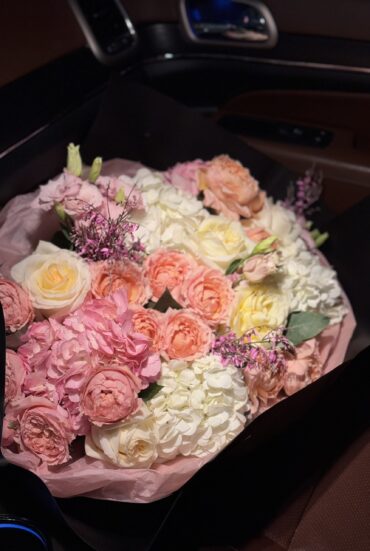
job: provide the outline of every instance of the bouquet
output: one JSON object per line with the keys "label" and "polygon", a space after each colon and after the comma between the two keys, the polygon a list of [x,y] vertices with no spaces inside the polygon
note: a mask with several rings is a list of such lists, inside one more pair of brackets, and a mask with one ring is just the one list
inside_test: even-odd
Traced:
{"label": "bouquet", "polygon": [[183,162],[161,173],[124,160],[104,162],[98,157],[90,168],[83,166],[78,146],[69,145],[67,166],[62,174],[33,193],[14,198],[0,214],[0,300],[4,310],[7,335],[5,405],[2,450],[8,460],[38,473],[55,496],[89,495],[93,497],[138,502],[154,501],[176,490],[242,432],[245,426],[275,403],[295,393],[341,363],[354,325],[353,315],[334,272],[316,248],[322,237],[316,230],[310,233],[302,212],[312,190],[307,179],[300,181],[295,198],[284,204],[267,197],[247,168],[224,154],[209,161]]}

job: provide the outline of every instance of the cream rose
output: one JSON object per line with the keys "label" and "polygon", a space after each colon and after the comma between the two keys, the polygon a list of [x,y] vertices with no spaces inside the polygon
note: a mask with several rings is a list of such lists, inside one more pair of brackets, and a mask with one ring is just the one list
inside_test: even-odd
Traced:
{"label": "cream rose", "polygon": [[118,466],[128,468],[149,468],[156,460],[158,456],[157,447],[159,440],[158,429],[153,416],[145,404],[143,404],[138,412],[127,422],[111,428],[93,426],[91,430],[91,434],[86,437],[85,444],[85,451],[88,456],[110,462]]}
{"label": "cream rose", "polygon": [[89,268],[86,262],[73,252],[59,248],[48,242],[40,241],[34,253],[12,267],[11,274],[14,280],[23,285],[29,292],[33,306],[45,316],[50,316],[55,314],[64,315],[74,310],[82,304],[91,286],[91,278]]}
{"label": "cream rose", "polygon": [[289,311],[289,299],[275,287],[256,284],[252,286],[244,285],[239,288],[236,298],[236,303],[231,316],[231,328],[239,337],[249,330],[256,328],[262,334],[272,329],[285,325]]}
{"label": "cream rose", "polygon": [[222,216],[208,216],[199,226],[195,234],[191,248],[193,253],[198,256],[207,264],[213,267],[218,267],[224,270],[234,259],[247,254],[253,249],[254,244],[248,239],[242,226],[238,221],[232,221]]}

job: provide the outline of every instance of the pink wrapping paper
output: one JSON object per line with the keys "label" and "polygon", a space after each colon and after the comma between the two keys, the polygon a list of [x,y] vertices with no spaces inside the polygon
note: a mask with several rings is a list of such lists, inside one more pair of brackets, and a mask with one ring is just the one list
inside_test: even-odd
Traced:
{"label": "pink wrapping paper", "polygon": [[[32,471],[42,479],[54,496],[63,498],[84,495],[92,498],[137,503],[147,503],[162,499],[182,487],[197,471],[214,458],[216,454],[209,455],[205,458],[179,457],[167,463],[157,465],[150,469],[123,469],[85,456],[72,462],[66,466],[50,469],[45,466],[38,466],[36,457],[29,453],[15,454],[9,450],[2,448],[3,455],[9,462]],[[36,193],[17,196],[7,204],[0,214],[0,269],[5,276],[9,276],[11,266],[26,256],[32,253],[40,239],[50,240],[58,228],[58,221],[54,215],[29,208]],[[347,298],[343,293],[344,299],[348,307],[348,313],[341,324],[328,327],[320,336],[320,357],[324,367],[322,373],[326,374],[342,363],[356,324],[353,312]],[[127,174],[132,176],[142,165],[118,159],[104,163],[103,174],[110,175]],[[326,259],[321,255],[322,262],[327,264]]]}

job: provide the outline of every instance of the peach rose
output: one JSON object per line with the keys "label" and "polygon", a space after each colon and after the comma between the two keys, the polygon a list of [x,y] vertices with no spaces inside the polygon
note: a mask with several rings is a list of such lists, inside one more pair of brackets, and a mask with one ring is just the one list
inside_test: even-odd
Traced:
{"label": "peach rose", "polygon": [[252,176],[249,171],[238,162],[226,155],[222,155],[215,158],[206,165],[200,172],[200,186],[204,191],[204,204],[231,219],[238,220],[240,216],[248,218],[262,209],[265,198],[265,193],[260,191],[258,183]]}
{"label": "peach rose", "polygon": [[140,404],[138,393],[141,387],[140,381],[127,367],[116,364],[111,364],[95,370],[92,374],[88,375],[81,398],[81,405],[83,413],[88,417],[89,421],[98,426],[115,423],[126,418],[137,410]]}
{"label": "peach rose", "polygon": [[124,288],[127,292],[129,303],[139,304],[143,305],[150,299],[150,291],[141,268],[132,262],[128,261],[114,262],[106,261],[103,261],[90,264],[90,268],[92,276],[92,293],[95,298],[103,298],[112,294],[119,289]]}
{"label": "peach rose", "polygon": [[7,348],[6,353],[6,362],[5,385],[5,403],[20,397],[22,393],[22,387],[28,370],[26,364],[22,358],[15,352]]}
{"label": "peach rose", "polygon": [[5,320],[5,327],[7,332],[14,332],[22,328],[33,320],[34,316],[34,313],[30,298],[28,294],[21,286],[14,282],[0,278],[0,302],[3,308]]}
{"label": "peach rose", "polygon": [[287,368],[284,378],[284,390],[289,396],[305,387],[312,382],[316,380],[321,376],[322,368],[320,361],[319,349],[317,339],[311,339],[299,345],[296,349],[296,355],[294,359],[290,356],[286,363]]}
{"label": "peach rose", "polygon": [[68,413],[61,407],[42,397],[30,396],[19,401],[12,410],[12,414],[16,416],[17,429],[15,430],[14,439],[19,445],[22,450],[31,452],[49,465],[58,465],[66,462],[70,458],[69,451],[69,444],[73,438]]}
{"label": "peach rose", "polygon": [[212,338],[212,332],[208,325],[195,313],[188,310],[173,310],[169,309],[166,314],[166,321],[162,349],[163,356],[168,360],[179,359],[190,361],[204,356],[209,352]]}
{"label": "peach rose", "polygon": [[144,335],[151,340],[151,349],[157,352],[160,350],[162,341],[163,325],[163,314],[157,311],[150,309],[148,309],[138,305],[134,305],[131,309],[133,312],[132,320],[134,331]]}
{"label": "peach rose", "polygon": [[269,275],[274,274],[277,270],[277,260],[275,254],[255,255],[250,258],[244,263],[243,268],[243,273],[246,280],[251,283],[256,283],[261,281]]}
{"label": "peach rose", "polygon": [[184,305],[196,312],[207,322],[212,326],[228,321],[231,306],[234,298],[234,294],[231,281],[227,278],[218,270],[205,267],[199,267],[187,277],[182,287],[181,292]]}
{"label": "peach rose", "polygon": [[158,249],[145,260],[145,273],[152,291],[152,299],[157,301],[167,288],[171,293],[175,300],[179,300],[180,289],[187,275],[196,265],[195,261],[189,256],[183,253],[174,250]]}
{"label": "peach rose", "polygon": [[245,232],[248,238],[257,243],[272,236],[271,235],[270,233],[264,229],[259,227],[254,227],[252,228],[248,226],[249,222],[250,221],[243,221],[242,224],[245,229]]}

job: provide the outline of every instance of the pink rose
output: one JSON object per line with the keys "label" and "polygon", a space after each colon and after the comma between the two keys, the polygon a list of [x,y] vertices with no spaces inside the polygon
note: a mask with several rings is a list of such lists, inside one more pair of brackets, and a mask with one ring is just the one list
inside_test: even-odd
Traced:
{"label": "pink rose", "polygon": [[284,390],[289,396],[305,387],[312,382],[316,380],[321,376],[322,366],[320,361],[319,348],[317,339],[311,339],[299,345],[296,349],[296,357],[289,356],[286,362],[287,369],[284,378]]}
{"label": "pink rose", "polygon": [[30,298],[28,294],[21,286],[14,282],[3,279],[0,279],[0,302],[3,308],[5,320],[5,327],[7,332],[14,332],[19,330],[32,321],[34,317],[34,313]]}
{"label": "pink rose", "polygon": [[261,281],[268,276],[276,272],[277,270],[277,260],[275,254],[255,255],[250,258],[244,263],[243,268],[243,273],[246,280],[250,283],[256,283]]}
{"label": "pink rose", "polygon": [[163,336],[163,314],[157,311],[139,306],[132,306],[133,316],[132,320],[134,331],[144,335],[150,339],[151,343],[151,349],[157,352],[160,350]]}
{"label": "pink rose", "polygon": [[158,249],[146,259],[144,266],[145,268],[145,273],[152,291],[152,296],[153,300],[158,300],[167,288],[171,293],[175,300],[179,299],[181,287],[186,277],[196,266],[196,264],[191,257],[183,253],[177,251],[162,249]]}
{"label": "pink rose", "polygon": [[106,297],[119,289],[125,289],[130,303],[139,304],[144,304],[150,299],[150,290],[141,268],[132,262],[127,261],[117,262],[102,261],[96,263],[90,264],[90,268],[92,276],[92,293],[95,298],[101,298]]}
{"label": "pink rose", "polygon": [[166,321],[164,329],[164,333],[162,353],[166,359],[180,359],[190,361],[207,355],[211,346],[212,336],[212,332],[208,325],[195,313],[188,310],[173,310],[169,309],[166,314]]}
{"label": "pink rose", "polygon": [[210,207],[229,218],[239,220],[240,216],[248,218],[262,209],[266,195],[260,191],[258,183],[251,175],[248,169],[244,168],[239,162],[232,159],[226,155],[222,155],[213,159],[202,168],[200,177],[201,187],[204,191],[204,202],[205,206]]}
{"label": "pink rose", "polygon": [[16,415],[17,427],[14,439],[19,445],[22,451],[30,451],[48,465],[58,465],[64,463],[69,460],[69,443],[73,440],[73,435],[68,414],[63,408],[42,397],[29,396],[20,400],[14,407],[12,413]]}
{"label": "pink rose", "polygon": [[22,394],[22,386],[29,368],[22,358],[22,357],[12,350],[6,349],[6,362],[5,385],[5,404],[12,400],[19,398]]}
{"label": "pink rose", "polygon": [[182,287],[181,292],[184,303],[184,305],[196,312],[207,322],[212,326],[222,323],[227,322],[234,297],[234,293],[232,289],[232,283],[218,270],[205,267],[199,267],[193,272],[189,273]]}
{"label": "pink rose", "polygon": [[87,377],[86,383],[81,398],[81,406],[84,413],[91,422],[99,426],[106,424],[111,424],[123,420],[132,414],[138,409],[140,401],[138,397],[138,393],[140,389],[140,382],[136,376],[125,366],[116,365],[113,363],[104,367],[100,368]]}
{"label": "pink rose", "polygon": [[198,159],[190,162],[179,163],[168,170],[164,174],[166,181],[178,189],[193,196],[197,196],[199,192],[199,170],[205,165],[204,161]]}

